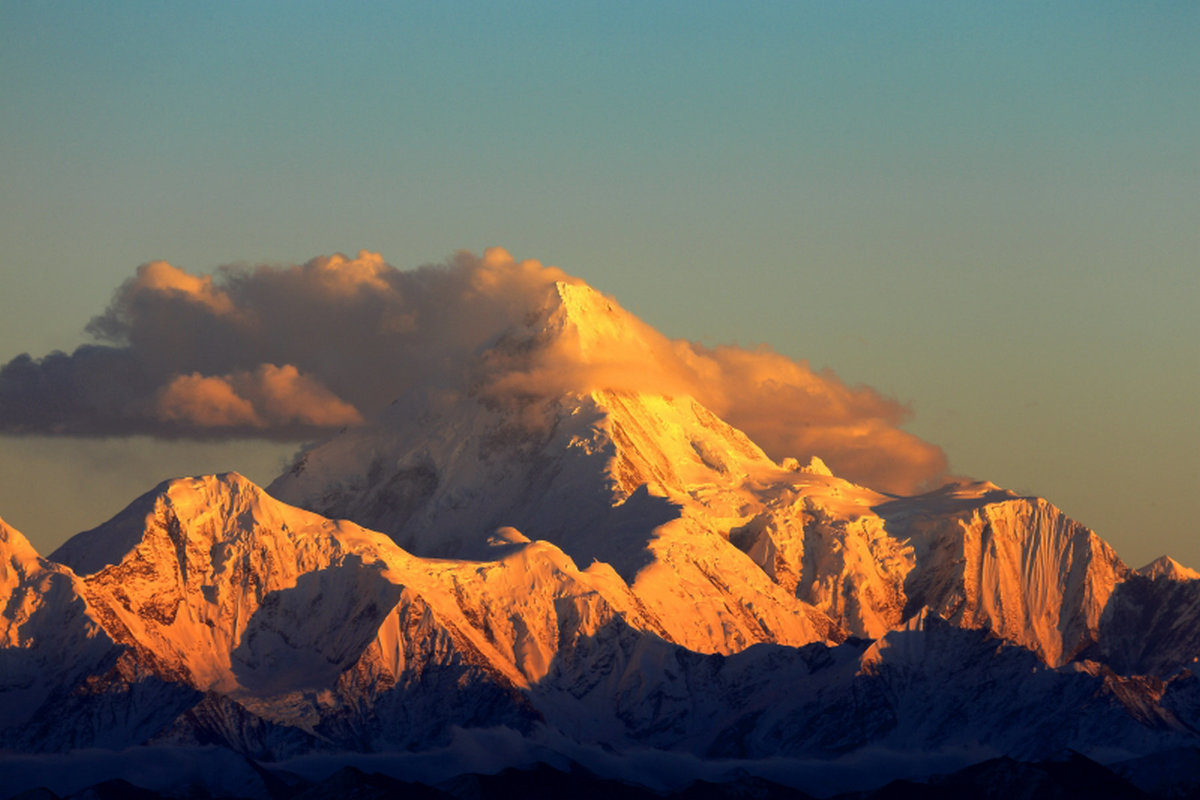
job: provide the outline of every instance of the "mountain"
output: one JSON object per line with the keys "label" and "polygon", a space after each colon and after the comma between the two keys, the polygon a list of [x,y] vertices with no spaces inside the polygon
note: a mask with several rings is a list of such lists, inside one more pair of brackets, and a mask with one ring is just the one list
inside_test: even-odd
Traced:
{"label": "mountain", "polygon": [[[43,747],[217,744],[269,760],[327,751],[396,751],[451,743],[454,728],[505,727],[533,736],[620,749],[678,751],[720,758],[832,757],[870,745],[933,750],[968,740],[995,751],[1030,758],[1064,749],[1134,746],[1136,752],[1193,743],[1190,684],[1125,679],[1097,664],[1051,669],[1028,650],[930,617],[921,630],[896,630],[878,639],[795,647],[763,643],[731,655],[699,653],[678,643],[615,570],[597,561],[583,571],[554,543],[529,541],[511,528],[493,538],[493,559],[469,560],[417,559],[382,534],[285,505],[239,475],[232,474],[166,482],[97,529],[76,536],[52,555],[87,616],[109,636],[107,661],[42,705],[55,722],[37,728]],[[4,732],[17,747],[27,746],[28,727]],[[76,655],[64,647],[57,655],[71,663]]]}
{"label": "mountain", "polygon": [[52,557],[75,572],[90,609],[137,669],[192,691],[191,700],[156,734],[159,740],[201,744],[232,739],[272,755],[327,746],[390,748],[437,742],[453,725],[508,724],[521,729],[539,717],[522,693],[545,674],[562,643],[585,639],[613,620],[653,631],[655,626],[610,567],[598,563],[583,571],[552,544],[525,542],[515,531],[497,539],[497,559],[486,563],[415,559],[381,534],[282,504],[237,474],[165,482],[106,524],[69,540]]}
{"label": "mountain", "polygon": [[[794,474],[771,461],[755,444],[690,397],[603,390],[550,396],[498,396],[482,391],[402,398],[373,424],[351,430],[306,453],[291,470],[267,487],[274,496],[330,517],[344,517],[389,534],[399,545],[420,556],[477,558],[486,553],[488,535],[499,526],[515,527],[530,537],[554,542],[578,563],[611,563],[674,641],[701,652],[735,652],[760,641],[794,644],[840,641],[847,634],[834,621],[756,568],[746,554],[716,532],[740,524],[767,494]],[[636,325],[624,311],[586,286],[559,283],[543,313],[504,333],[489,353],[491,359],[533,361],[538,353],[566,346],[579,353],[636,348]]]}
{"label": "mountain", "polygon": [[255,797],[302,772],[317,785],[343,767],[379,765],[396,778],[433,785],[467,772],[567,764],[658,791],[679,791],[694,778],[721,783],[753,775],[829,792],[956,770],[983,760],[1006,775],[1043,774],[1011,762],[1041,762],[1074,750],[1109,764],[1200,748],[1200,580],[1170,559],[1131,571],[1104,541],[1042,498],[1022,497],[986,482],[960,482],[909,498],[884,494],[839,478],[817,456],[776,460],[669,379],[608,373],[614,352],[653,362],[662,343],[616,303],[581,284],[559,283],[537,311],[516,320],[477,355],[469,387],[425,387],[399,398],[379,417],[310,448],[266,490],[235,473],[166,480],[105,523],[41,558],[18,532],[0,522],[0,753],[0,770],[28,789],[67,753],[121,752],[124,766],[53,784],[59,793],[127,776],[138,759],[237,756],[217,771]]}
{"label": "mountain", "polygon": [[6,729],[15,730],[36,724],[48,699],[74,689],[90,675],[102,668],[113,652],[113,643],[83,597],[81,582],[70,570],[40,557],[22,534],[0,520],[0,602],[4,611],[0,616],[0,716]]}
{"label": "mountain", "polygon": [[[1106,600],[1129,571],[1105,542],[1042,499],[1017,497],[987,483],[951,486],[916,498],[893,498],[832,476],[818,458],[802,469],[794,458],[777,465],[746,437],[688,396],[597,390],[504,401],[482,391],[404,398],[373,424],[347,431],[304,454],[268,491],[288,502],[385,532],[415,555],[478,558],[487,532],[502,524],[553,542],[582,564],[594,559],[612,564],[644,603],[656,612],[673,641],[700,652],[733,653],[759,641],[787,644],[835,643],[850,635],[874,638],[934,615],[966,627],[981,628],[1034,650],[1050,665],[1062,664],[1094,642]],[[539,363],[539,355],[568,347],[579,361],[591,353],[654,349],[651,342],[638,342],[639,322],[590,287],[559,283],[544,309],[502,334],[494,347],[507,358]]]}
{"label": "mountain", "polygon": [[1200,579],[1200,572],[1183,566],[1168,556],[1164,555],[1137,570],[1137,574],[1153,580],[1164,578],[1174,581],[1187,581]]}

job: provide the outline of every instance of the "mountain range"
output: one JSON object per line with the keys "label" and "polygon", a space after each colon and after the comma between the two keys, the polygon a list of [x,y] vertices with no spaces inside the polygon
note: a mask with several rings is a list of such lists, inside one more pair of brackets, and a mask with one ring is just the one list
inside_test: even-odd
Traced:
{"label": "mountain range", "polygon": [[[547,764],[657,791],[680,791],[692,781],[767,780],[820,797],[985,764],[1000,771],[1082,757],[1127,776],[1132,791],[1170,792],[1147,778],[1200,747],[1200,575],[1166,557],[1134,571],[1099,536],[1042,498],[1021,496],[986,482],[955,482],[914,497],[882,493],[838,477],[813,453],[777,460],[688,394],[637,389],[637,377],[538,386],[538,367],[560,352],[593,363],[611,351],[650,348],[638,320],[587,285],[561,282],[478,353],[474,378],[463,386],[414,388],[376,417],[308,448],[265,490],[236,473],[166,480],[108,521],[41,557],[21,534],[0,521],[0,740],[11,793],[50,783],[62,795],[108,778],[145,774],[148,761],[208,763],[163,792],[278,798],[280,775],[318,783],[348,765],[444,788],[457,776]],[[76,764],[73,781],[45,765]]]}

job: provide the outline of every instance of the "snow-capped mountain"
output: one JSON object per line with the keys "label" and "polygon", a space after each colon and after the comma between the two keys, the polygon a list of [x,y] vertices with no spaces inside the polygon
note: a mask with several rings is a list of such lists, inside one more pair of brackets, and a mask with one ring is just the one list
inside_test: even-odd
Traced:
{"label": "snow-capped mountain", "polygon": [[1152,579],[1166,578],[1175,581],[1187,581],[1200,579],[1200,572],[1182,565],[1167,555],[1163,555],[1136,571],[1138,575]]}
{"label": "snow-capped mountain", "polygon": [[369,741],[373,749],[432,743],[453,724],[525,724],[539,717],[522,693],[544,676],[562,643],[584,639],[615,618],[644,630],[656,629],[619,577],[605,564],[581,570],[554,545],[528,542],[513,531],[496,543],[498,559],[486,562],[434,561],[413,558],[384,535],[281,504],[241,476],[233,474],[167,482],[132,505],[106,525],[73,538],[54,554],[65,572],[74,569],[89,610],[138,669],[130,685],[143,673],[195,692],[157,734],[171,741],[203,741],[232,732],[241,740],[267,729],[285,751]]}
{"label": "snow-capped mountain", "polygon": [[82,595],[81,581],[68,569],[39,557],[24,536],[0,520],[0,629],[0,720],[10,729],[29,724],[48,698],[71,690],[101,666],[113,647],[111,639],[91,613]]}
{"label": "snow-capped mountain", "polygon": [[[498,400],[484,392],[403,399],[372,425],[345,432],[307,453],[268,489],[288,502],[388,533],[402,546],[421,556],[479,557],[489,531],[502,524],[555,543],[582,564],[597,559],[614,565],[644,604],[656,610],[673,641],[700,652],[732,653],[759,641],[794,645],[838,641],[848,635],[873,637],[920,622],[928,612],[964,627],[983,628],[1032,649],[1056,667],[1093,642],[1107,598],[1129,571],[1106,543],[1041,499],[1017,497],[990,484],[957,485],[915,498],[893,498],[832,476],[818,458],[803,468],[793,458],[777,465],[746,437],[689,397],[594,390],[586,393]],[[559,283],[544,311],[507,331],[495,345],[504,358],[531,361],[543,351],[566,347],[583,354],[635,348],[638,325],[619,306],[586,286]]]}
{"label": "snow-capped mountain", "polygon": [[741,770],[775,759],[829,759],[868,752],[955,753],[1041,760],[1070,748],[1108,761],[1200,745],[1200,680],[1191,670],[1200,652],[1200,580],[1169,558],[1131,571],[1099,537],[1041,498],[1021,497],[988,483],[959,483],[909,498],[883,494],[839,478],[817,457],[777,461],[688,394],[667,392],[669,382],[598,384],[551,369],[564,351],[573,365],[603,362],[608,353],[655,349],[641,322],[586,285],[556,284],[540,311],[517,321],[481,352],[471,387],[417,391],[400,398],[379,418],[309,449],[265,491],[237,473],[167,481],[44,559],[15,531],[0,522],[0,745],[13,751],[216,745],[263,762],[347,753],[456,752],[467,732],[504,730],[521,743],[511,753],[555,753],[612,772],[623,758],[734,759]]}
{"label": "snow-capped mountain", "polygon": [[[107,524],[69,540],[43,568],[64,577],[92,639],[43,643],[36,624],[28,650],[76,667],[95,639],[104,647],[75,685],[59,675],[35,716],[51,723],[7,727],[9,746],[30,747],[32,729],[43,749],[140,743],[221,744],[262,759],[333,750],[394,751],[445,743],[453,726],[543,730],[582,744],[683,751],[711,757],[831,756],[869,745],[928,749],[969,741],[998,752],[1032,757],[1066,747],[1091,750],[1121,744],[1139,752],[1192,743],[1196,681],[1123,678],[1093,661],[1054,670],[1029,650],[928,617],[920,630],[895,630],[878,639],[792,647],[765,643],[732,655],[706,655],[680,645],[614,569],[597,561],[584,571],[549,541],[530,542],[512,528],[497,533],[489,560],[419,559],[379,533],[285,505],[237,474],[170,481],[141,498]],[[1081,723],[1062,727],[1064,716]]]}

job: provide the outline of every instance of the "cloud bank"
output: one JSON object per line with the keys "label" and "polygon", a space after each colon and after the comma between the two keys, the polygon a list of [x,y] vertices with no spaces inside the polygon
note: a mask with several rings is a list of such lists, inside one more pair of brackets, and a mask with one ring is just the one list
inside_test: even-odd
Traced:
{"label": "cloud bank", "polygon": [[505,353],[506,336],[544,314],[557,282],[579,287],[582,282],[534,260],[518,261],[496,247],[479,256],[461,252],[446,263],[401,272],[371,252],[315,258],[303,264],[220,268],[213,275],[195,276],[160,260],[144,264],[116,292],[108,308],[86,326],[96,343],[36,359],[24,353],[0,367],[0,433],[102,437],[144,434],[162,438],[260,438],[287,441],[310,439],[365,420],[414,387],[524,394],[597,389],[639,389],[692,395],[751,436],[773,457],[820,455],[838,474],[880,489],[910,493],[942,476],[946,464],[941,450],[900,429],[908,410],[869,388],[847,386],[830,372],[819,372],[768,349],[710,348],[666,338],[604,298],[611,313],[597,318],[597,329],[550,336],[534,348]]}

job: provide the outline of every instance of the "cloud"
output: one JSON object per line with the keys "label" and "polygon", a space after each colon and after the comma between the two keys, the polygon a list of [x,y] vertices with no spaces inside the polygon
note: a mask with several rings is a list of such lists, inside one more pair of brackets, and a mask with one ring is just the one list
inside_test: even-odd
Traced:
{"label": "cloud", "polygon": [[928,487],[944,476],[947,464],[943,450],[899,428],[912,414],[906,406],[868,387],[846,385],[832,371],[813,371],[805,362],[793,360],[765,348],[750,350],[734,347],[721,347],[710,350],[693,345],[694,358],[705,363],[700,373],[708,377],[698,387],[697,397],[736,427],[744,431],[774,458],[820,456],[836,473],[877,489],[907,494]]}
{"label": "cloud", "polygon": [[481,256],[461,252],[445,263],[401,272],[373,253],[323,256],[299,265],[228,266],[199,277],[161,261],[147,263],[118,288],[108,308],[86,326],[96,343],[37,359],[21,354],[0,368],[0,433],[96,436],[145,434],[162,438],[259,438],[298,442],[362,421],[413,388],[523,395],[606,388],[690,394],[751,436],[774,457],[820,455],[839,474],[890,491],[914,491],[945,473],[942,451],[900,429],[908,409],[868,388],[847,386],[834,375],[766,349],[710,348],[667,338],[562,271],[491,248]]}
{"label": "cloud", "polygon": [[261,429],[276,426],[300,425],[318,427],[336,427],[359,423],[363,418],[355,407],[339,399],[317,381],[302,375],[293,365],[264,364],[254,371],[221,376],[204,376],[197,373],[177,376],[158,393],[155,411],[158,420],[203,428]]}
{"label": "cloud", "polygon": [[710,348],[682,340],[671,340],[622,309],[614,300],[586,288],[563,293],[556,309],[542,312],[554,334],[546,338],[535,325],[522,336],[491,349],[485,390],[498,394],[536,395],[599,389],[654,392],[670,395],[690,395],[746,434],[777,461],[792,455],[804,462],[818,454],[837,474],[886,492],[909,493],[930,487],[945,475],[947,465],[943,450],[901,429],[911,410],[869,387],[845,385],[832,371],[813,371],[806,362],[793,360],[766,347],[751,349],[729,346]]}
{"label": "cloud", "polygon": [[190,422],[202,427],[236,427],[244,425],[262,427],[263,423],[255,411],[251,402],[238,395],[228,380],[218,377],[206,377],[196,373],[175,377],[160,393],[156,407],[158,419],[174,422]]}

